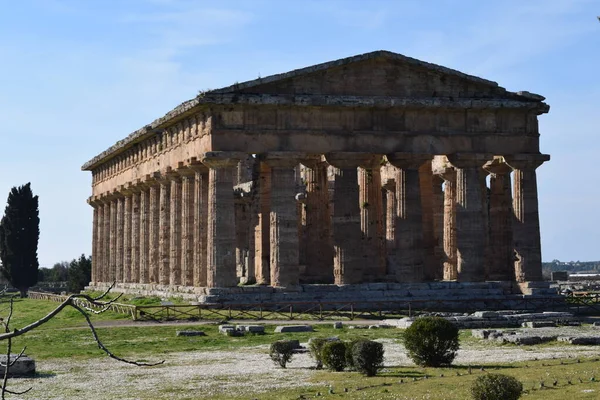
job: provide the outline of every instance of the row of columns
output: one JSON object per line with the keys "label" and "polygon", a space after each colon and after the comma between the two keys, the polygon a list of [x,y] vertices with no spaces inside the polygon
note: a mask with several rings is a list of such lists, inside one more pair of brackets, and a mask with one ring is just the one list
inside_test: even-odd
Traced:
{"label": "row of columns", "polygon": [[[309,281],[351,284],[382,278],[404,283],[435,279],[467,281],[496,280],[541,281],[541,264],[535,169],[549,157],[542,155],[522,155],[500,158],[487,154],[456,154],[448,156],[449,165],[436,175],[422,173],[431,170],[431,155],[396,153],[385,156],[395,168],[394,185],[382,199],[380,168],[382,157],[364,153],[338,153],[316,156],[288,152],[262,155],[257,178],[258,201],[250,210],[253,214],[254,233],[243,237],[251,242],[253,274],[257,283],[282,287],[295,286],[306,277]],[[240,257],[233,187],[238,163],[246,154],[228,152],[208,152],[198,162],[194,159],[177,169],[155,174],[90,201],[94,209],[93,282],[125,282],[191,286],[230,287],[239,284],[235,269]],[[306,194],[298,208],[296,167],[300,162],[305,166]],[[481,171],[490,173],[489,217],[484,216],[488,209]],[[300,274],[300,235],[306,269]],[[510,171],[514,171],[514,199],[511,203]],[[436,230],[442,234],[443,246],[435,246]],[[331,183],[327,175],[328,165],[334,170]],[[300,217],[305,226],[299,230]]]}

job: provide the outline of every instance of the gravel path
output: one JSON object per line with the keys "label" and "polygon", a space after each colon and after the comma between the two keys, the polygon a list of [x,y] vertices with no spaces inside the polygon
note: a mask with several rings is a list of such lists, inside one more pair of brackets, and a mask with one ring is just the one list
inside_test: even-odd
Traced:
{"label": "gravel path", "polygon": [[[180,399],[193,397],[210,398],[217,393],[240,394],[309,385],[308,380],[315,372],[309,368],[314,364],[308,354],[297,354],[286,370],[276,367],[268,357],[268,345],[230,351],[194,352],[168,354],[164,365],[146,368],[123,364],[110,359],[77,361],[65,359],[39,361],[36,367],[43,377],[35,379],[14,379],[9,382],[9,388],[17,390],[33,386],[33,391],[20,398],[25,399],[81,399],[92,400],[119,399],[127,400],[142,399]],[[600,348],[589,346],[573,346],[538,348],[510,347],[495,347],[488,345],[474,344],[460,350],[456,360],[457,364],[475,364],[492,360],[499,363],[538,359],[594,356],[600,354]],[[387,366],[413,365],[411,361],[406,357],[403,346],[391,340],[383,340]]]}

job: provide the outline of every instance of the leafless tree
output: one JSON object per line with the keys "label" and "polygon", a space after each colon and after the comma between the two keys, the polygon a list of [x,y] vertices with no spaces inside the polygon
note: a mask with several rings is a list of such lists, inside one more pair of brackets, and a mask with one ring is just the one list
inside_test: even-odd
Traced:
{"label": "leafless tree", "polygon": [[[20,329],[15,329],[11,330],[10,323],[13,313],[13,301],[14,297],[10,297],[9,302],[9,313],[6,320],[0,318],[0,323],[4,328],[4,333],[0,334],[0,341],[7,340],[7,347],[6,360],[5,364],[0,363],[4,368],[4,374],[2,384],[0,388],[1,399],[5,400],[7,394],[21,395],[26,393],[33,388],[18,392],[7,389],[7,384],[10,367],[14,365],[24,354],[25,348],[17,355],[11,359],[12,339],[25,334],[37,328],[50,320],[67,307],[71,307],[79,311],[85,319],[95,341],[100,349],[110,357],[118,361],[138,366],[152,366],[163,364],[164,360],[152,363],[148,363],[128,360],[112,353],[102,342],[99,338],[97,332],[90,319],[88,312],[94,314],[100,314],[108,310],[111,304],[118,300],[119,296],[112,300],[106,301],[101,300],[106,297],[114,285],[114,284],[98,297],[94,297],[84,294],[73,294],[66,299],[52,311],[44,317]],[[92,308],[97,306],[99,309]]]}

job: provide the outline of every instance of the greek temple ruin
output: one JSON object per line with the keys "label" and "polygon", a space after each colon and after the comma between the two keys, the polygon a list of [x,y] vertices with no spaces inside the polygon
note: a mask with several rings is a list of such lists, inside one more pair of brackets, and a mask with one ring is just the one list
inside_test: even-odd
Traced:
{"label": "greek temple ruin", "polygon": [[92,194],[88,201],[93,208],[93,260],[91,288],[104,288],[116,281],[115,290],[136,293],[182,294],[208,303],[235,294],[238,300],[276,300],[275,294],[287,299],[325,299],[329,292],[361,293],[365,299],[388,292],[412,291],[489,290],[481,295],[535,294],[536,288],[543,288],[536,169],[551,157],[540,153],[538,116],[550,111],[542,96],[523,91],[510,92],[491,81],[387,51],[376,51],[204,92],[123,139],[85,164],[81,169],[92,172]]}

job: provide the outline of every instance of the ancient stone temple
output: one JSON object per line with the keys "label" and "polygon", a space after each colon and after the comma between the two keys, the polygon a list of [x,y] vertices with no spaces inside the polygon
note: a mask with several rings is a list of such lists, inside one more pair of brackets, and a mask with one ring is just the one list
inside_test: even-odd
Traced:
{"label": "ancient stone temple", "polygon": [[275,294],[305,294],[305,299],[330,298],[322,293],[347,290],[388,292],[427,289],[498,290],[482,294],[532,293],[542,279],[536,169],[550,157],[539,152],[538,116],[550,110],[543,97],[529,92],[509,92],[494,82],[386,51],[378,51],[204,92],[122,140],[83,165],[83,170],[92,171],[93,243],[92,286],[100,288],[117,281],[117,290],[137,292],[182,293],[208,302],[230,293],[249,294],[248,299],[276,300]]}

